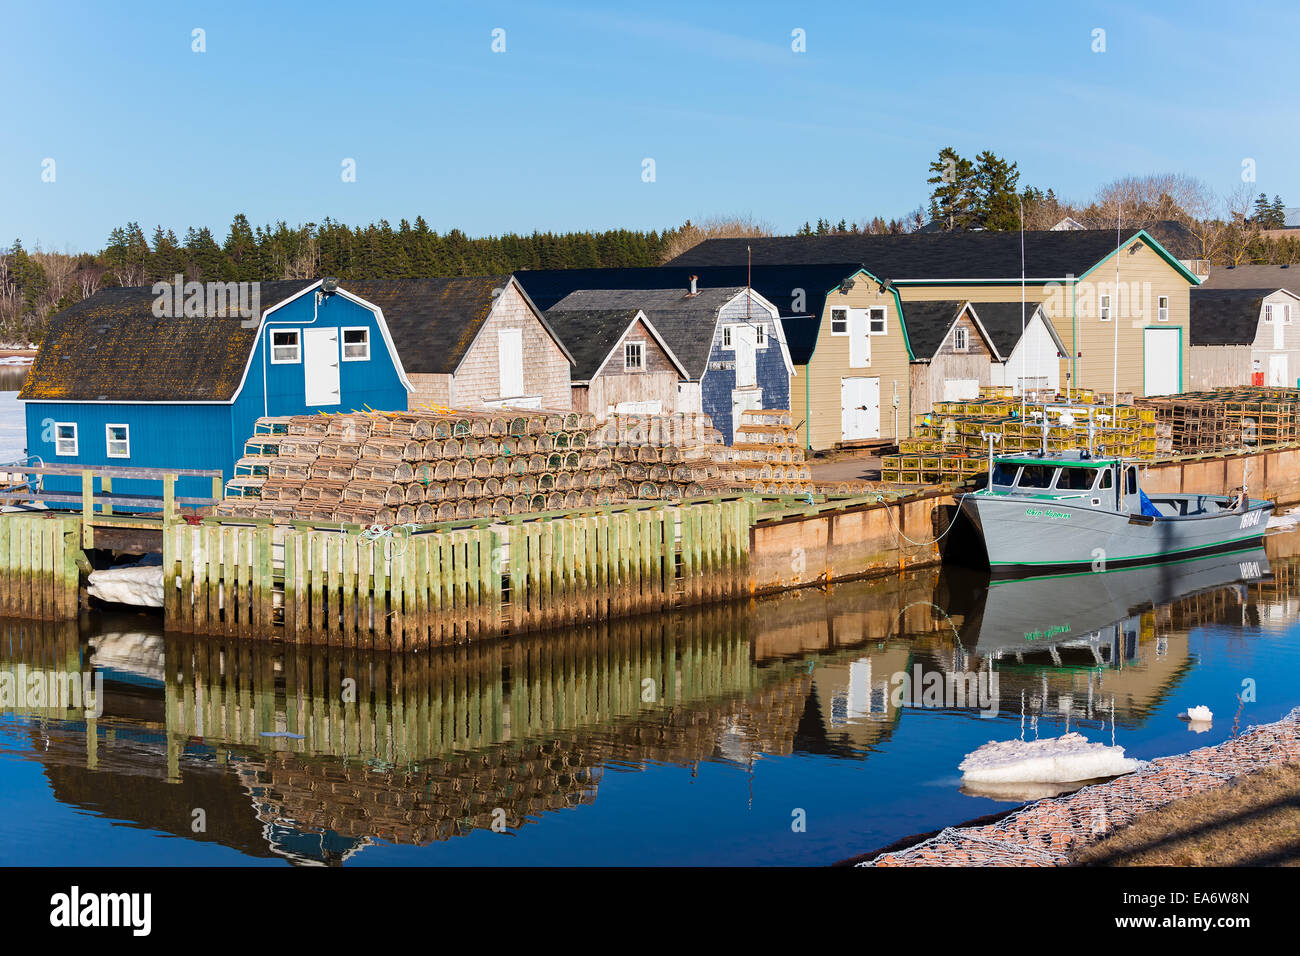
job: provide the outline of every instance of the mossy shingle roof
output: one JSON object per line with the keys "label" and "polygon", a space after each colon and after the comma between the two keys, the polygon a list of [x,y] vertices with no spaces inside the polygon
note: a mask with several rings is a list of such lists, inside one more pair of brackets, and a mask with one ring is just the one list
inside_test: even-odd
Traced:
{"label": "mossy shingle roof", "polygon": [[[158,317],[153,314],[156,296],[151,287],[108,288],[54,315],[18,398],[25,400],[101,401],[157,401],[226,402],[236,395],[257,336],[256,328],[246,328],[241,317]],[[307,280],[260,283],[261,308],[265,309],[313,284]]]}

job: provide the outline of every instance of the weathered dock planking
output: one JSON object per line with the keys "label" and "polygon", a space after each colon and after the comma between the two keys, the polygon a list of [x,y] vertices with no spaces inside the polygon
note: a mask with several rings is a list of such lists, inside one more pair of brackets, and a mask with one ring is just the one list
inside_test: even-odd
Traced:
{"label": "weathered dock planking", "polygon": [[8,514],[0,522],[0,615],[16,617],[62,620],[76,618],[78,611],[81,546],[80,542],[81,522],[78,517],[60,516],[45,511],[29,514]]}
{"label": "weathered dock planking", "polygon": [[297,522],[285,528],[262,519],[207,518],[195,523],[172,523],[164,531],[163,555],[165,608],[168,623],[185,632],[282,639],[288,643],[410,650],[722,600],[747,593],[746,569],[756,502],[740,497],[670,506],[646,503],[584,513],[523,516],[446,526],[399,526],[380,530],[354,525]]}

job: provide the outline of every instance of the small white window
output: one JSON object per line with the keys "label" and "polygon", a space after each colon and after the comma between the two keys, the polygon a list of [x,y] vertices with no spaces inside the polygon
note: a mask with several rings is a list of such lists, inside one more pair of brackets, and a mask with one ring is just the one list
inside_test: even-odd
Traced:
{"label": "small white window", "polygon": [[1289,303],[1283,304],[1283,320],[1284,324],[1290,324],[1292,320],[1291,315],[1291,307]]}
{"label": "small white window", "polygon": [[1111,320],[1111,298],[1110,294],[1102,294],[1099,298],[1099,316],[1101,321],[1105,322]]}
{"label": "small white window", "polygon": [[959,327],[954,330],[953,341],[953,346],[956,351],[966,351],[968,346],[967,329]]}
{"label": "small white window", "polygon": [[368,361],[370,357],[370,331],[368,327],[342,328],[342,361]]}
{"label": "small white window", "polygon": [[831,313],[831,331],[833,335],[848,335],[848,318],[849,310],[846,308],[832,308]]}
{"label": "small white window", "polygon": [[759,324],[755,326],[755,345],[759,348],[766,348],[767,344],[766,325]]}
{"label": "small white window", "polygon": [[886,333],[886,309],[882,307],[875,307],[870,310],[869,317],[869,333],[875,335]]}
{"label": "small white window", "polygon": [[55,455],[69,457],[78,455],[78,426],[74,423],[55,423]]}
{"label": "small white window", "polygon": [[1166,323],[1169,319],[1169,296],[1158,296],[1158,321]]}
{"label": "small white window", "polygon": [[725,349],[733,348],[732,327],[731,325],[724,325],[722,329],[722,347]]}
{"label": "small white window", "polygon": [[644,369],[644,342],[625,342],[625,369],[628,371],[639,371]]}
{"label": "small white window", "polygon": [[126,459],[130,457],[129,425],[124,424],[106,424],[106,436],[107,458]]}
{"label": "small white window", "polygon": [[300,334],[298,330],[274,330],[270,333],[272,338],[271,359],[272,364],[296,364],[301,362],[300,341]]}

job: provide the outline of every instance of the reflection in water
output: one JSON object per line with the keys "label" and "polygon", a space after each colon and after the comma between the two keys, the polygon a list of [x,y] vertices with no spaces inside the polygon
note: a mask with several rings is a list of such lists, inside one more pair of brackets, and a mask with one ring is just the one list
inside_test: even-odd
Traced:
{"label": "reflection in water", "polygon": [[[563,811],[597,803],[612,773],[655,773],[662,767],[729,766],[752,780],[762,761],[786,757],[866,765],[902,749],[923,764],[925,750],[896,738],[908,712],[949,717],[926,725],[934,743],[991,706],[977,695],[952,699],[953,688],[991,688],[1005,723],[1023,719],[1139,729],[1196,664],[1188,634],[1201,624],[1251,625],[1296,617],[1296,560],[1261,551],[1165,568],[1074,578],[994,584],[961,570],[930,571],[738,604],[611,622],[581,629],[406,656],[338,648],[305,648],[162,634],[157,617],[103,615],[82,626],[0,621],[0,689],[44,675],[67,692],[4,701],[19,717],[21,746],[0,756],[39,762],[56,800],[123,825],[230,847],[250,856],[313,864],[338,864],[377,843],[424,847],[489,829],[525,835]],[[88,717],[69,677],[97,673],[103,678],[102,713]],[[922,780],[895,782],[900,801]],[[195,807],[205,809],[206,829],[193,829]],[[925,772],[951,774],[948,756]],[[994,724],[961,733],[989,739]]]}

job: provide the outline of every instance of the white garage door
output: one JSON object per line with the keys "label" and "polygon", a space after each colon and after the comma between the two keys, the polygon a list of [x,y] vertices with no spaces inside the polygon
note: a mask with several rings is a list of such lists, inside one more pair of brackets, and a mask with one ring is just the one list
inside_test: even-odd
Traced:
{"label": "white garage door", "polygon": [[1146,329],[1144,341],[1144,395],[1161,395],[1178,393],[1181,389],[1181,330],[1176,329]]}

